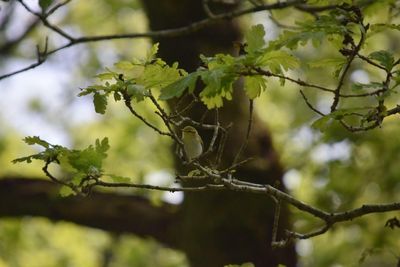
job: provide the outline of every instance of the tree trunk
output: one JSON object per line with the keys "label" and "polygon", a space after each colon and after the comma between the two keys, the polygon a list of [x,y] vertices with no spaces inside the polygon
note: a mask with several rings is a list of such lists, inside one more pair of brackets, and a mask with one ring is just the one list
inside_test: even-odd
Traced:
{"label": "tree trunk", "polygon": [[[150,236],[168,246],[179,249],[185,252],[192,266],[218,267],[231,263],[253,262],[258,266],[276,266],[281,263],[291,266],[296,266],[296,257],[293,247],[273,250],[270,245],[274,204],[269,197],[244,193],[222,191],[185,194],[184,202],[180,206],[165,204],[154,208],[148,200],[134,196],[127,196],[110,193],[93,192],[89,197],[83,198],[78,197],[64,198],[57,197],[58,187],[54,183],[36,179],[18,179],[13,178],[0,180],[0,217],[29,215],[46,217],[55,220],[65,220],[114,232],[129,232],[144,237]],[[208,28],[189,35],[160,40],[160,56],[169,62],[178,61],[183,69],[194,70],[199,64],[199,54],[212,55],[216,53],[232,53],[232,42],[241,39],[240,31],[234,22],[225,21],[214,24]],[[274,151],[268,131],[260,121],[255,118],[252,133],[243,157],[251,156],[254,160],[239,168],[235,174],[238,178],[260,183],[270,183],[281,187],[282,168]],[[151,28],[155,30],[183,26],[205,17],[200,0],[147,0],[143,2],[147,10]],[[222,164],[228,166],[232,161],[245,137],[248,118],[248,101],[239,87],[234,94],[234,100],[225,104],[221,112],[221,117],[224,124],[234,122],[227,144]],[[188,115],[198,119],[206,109],[199,105]],[[283,207],[280,225],[282,230],[288,226],[287,210]],[[206,144],[211,133],[201,132]],[[225,7],[221,5],[212,7],[214,11]]]}
{"label": "tree trunk", "polygon": [[[296,258],[293,246],[285,249],[271,249],[271,237],[274,205],[270,198],[247,193],[227,192],[219,192],[186,193],[180,214],[178,239],[192,266],[222,266],[226,264],[235,263],[253,262],[258,266],[276,266],[280,263],[295,267]],[[233,53],[233,41],[240,41],[241,35],[239,29],[235,22],[223,21],[189,35],[174,38],[155,40],[160,43],[159,56],[170,63],[177,61],[182,68],[191,71],[197,68],[200,62],[199,54],[212,55],[219,53]],[[234,176],[248,181],[273,184],[282,187],[281,179],[283,171],[273,147],[269,133],[261,121],[255,118],[251,135],[244,155],[255,159],[238,169]],[[201,1],[187,0],[147,0],[142,2],[146,9],[152,31],[176,27],[180,27],[205,18]],[[236,87],[232,103],[226,103],[220,111],[223,124],[234,122],[227,144],[222,164],[229,167],[245,138],[249,114],[249,101],[244,95],[241,89]],[[193,118],[200,118],[205,111],[204,107],[197,106],[187,115]],[[287,210],[283,208],[281,220],[279,225],[281,229],[288,226]],[[206,132],[201,132],[206,144],[209,142],[210,134]],[[221,5],[212,7],[214,10],[228,8]]]}

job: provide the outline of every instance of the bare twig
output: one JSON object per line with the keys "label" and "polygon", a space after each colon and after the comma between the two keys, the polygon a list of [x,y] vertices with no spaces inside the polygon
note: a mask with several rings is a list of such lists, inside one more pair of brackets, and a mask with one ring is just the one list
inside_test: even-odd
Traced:
{"label": "bare twig", "polygon": [[206,15],[210,18],[214,18],[215,16],[211,10],[210,10],[209,6],[208,2],[209,4],[209,0],[202,0],[202,3],[203,9]]}
{"label": "bare twig", "polygon": [[[189,34],[211,25],[218,21],[230,19],[265,10],[273,10],[282,9],[298,5],[303,3],[303,0],[291,0],[284,2],[277,1],[276,3],[260,5],[258,6],[245,9],[240,9],[229,12],[218,14],[211,18],[209,17],[185,26],[176,28],[156,31],[151,31],[143,33],[134,33],[120,34],[93,36],[75,37],[66,33],[59,27],[50,23],[47,19],[48,15],[54,13],[54,11],[70,2],[71,1],[65,1],[60,4],[55,6],[46,14],[40,14],[30,9],[22,0],[17,1],[22,4],[27,11],[40,18],[44,25],[56,32],[68,40],[68,43],[55,48],[47,52],[45,56],[48,56],[75,45],[84,43],[93,42],[106,41],[120,39],[147,38],[157,39],[166,38],[172,38]],[[0,75],[0,80],[17,74],[28,70],[33,67],[29,66],[7,74]]]}
{"label": "bare twig", "polygon": [[322,116],[325,116],[325,114],[319,111],[319,110],[312,106],[312,104],[310,103],[305,95],[302,90],[300,90],[300,94],[301,94],[305,102],[309,108],[318,114]]}
{"label": "bare twig", "polygon": [[47,58],[48,42],[48,38],[46,38],[45,42],[45,46],[43,50],[44,51],[41,51],[39,45],[36,48],[36,53],[37,59],[36,63],[34,63],[26,67],[10,73],[0,76],[0,80],[6,78],[10,77],[19,73],[21,73],[31,69],[33,69],[39,66],[45,62]]}
{"label": "bare twig", "polygon": [[[276,204],[273,227],[272,246],[279,247],[286,245],[293,239],[305,239],[320,235],[326,232],[335,224],[340,222],[349,221],[369,214],[386,212],[400,210],[400,202],[382,204],[362,205],[361,207],[346,211],[333,213],[324,211],[305,203],[270,185],[264,184],[257,184],[248,182],[233,178],[230,172],[226,177],[222,176],[220,172],[204,167],[195,161],[193,164],[203,175],[195,176],[177,176],[178,179],[201,179],[212,178],[215,183],[194,187],[174,187],[156,186],[147,184],[107,182],[100,180],[100,177],[93,177],[88,175],[84,182],[81,182],[79,187],[56,178],[48,170],[49,165],[54,162],[59,163],[55,160],[47,160],[43,168],[44,173],[54,182],[71,188],[76,194],[87,193],[97,186],[115,188],[121,187],[174,192],[182,191],[199,192],[210,190],[229,190],[259,194],[263,194],[272,198]],[[289,204],[304,212],[305,212],[325,222],[323,227],[304,234],[286,230],[287,238],[277,242],[277,233],[279,224],[280,208],[282,202]]]}
{"label": "bare twig", "polygon": [[[39,18],[46,27],[52,30],[70,41],[72,41],[75,39],[60,28],[59,27],[52,24],[47,20],[47,14],[39,13],[38,13],[33,10],[22,0],[17,0],[28,12],[34,15]],[[65,4],[55,6],[58,8],[54,9],[54,8],[50,11],[54,12],[60,7],[66,4],[65,2]]]}
{"label": "bare twig", "polygon": [[341,49],[342,53],[348,56],[347,61],[343,70],[339,78],[339,81],[337,86],[335,90],[334,98],[331,107],[331,112],[335,111],[339,103],[340,96],[342,87],[343,87],[345,77],[346,77],[352,63],[355,58],[359,52],[365,40],[366,34],[368,30],[369,26],[365,26],[363,23],[363,19],[360,12],[358,19],[358,23],[359,21],[360,25],[362,28],[360,31],[360,39],[357,45],[354,44],[352,38],[349,38],[352,49],[349,50],[345,49]]}
{"label": "bare twig", "polygon": [[169,116],[157,101],[150,91],[149,92],[149,97],[154,105],[155,105],[157,109],[160,113],[162,119],[169,132],[171,137],[176,141],[181,148],[182,150],[183,148],[183,143],[178,136],[174,130],[172,129],[170,121],[168,119]]}
{"label": "bare twig", "polygon": [[161,135],[163,135],[171,137],[173,140],[174,138],[174,137],[171,133],[162,131],[155,126],[149,122],[142,116],[134,110],[131,104],[131,97],[125,92],[123,93],[124,101],[124,102],[126,106],[132,114],[140,120],[145,124],[155,131]]}
{"label": "bare twig", "polygon": [[267,77],[274,77],[290,81],[291,82],[295,83],[301,86],[313,88],[318,89],[322,91],[333,93],[335,93],[335,90],[331,89],[321,86],[309,83],[306,82],[299,79],[297,80],[294,79],[280,74],[276,74],[258,67],[254,68],[254,69],[256,73],[249,72],[245,73],[247,72],[242,73],[245,75],[257,75],[261,74]]}
{"label": "bare twig", "polygon": [[277,236],[279,223],[280,215],[281,204],[280,200],[277,200],[275,204],[274,216],[272,232],[272,239],[271,243],[273,248],[274,247],[274,243],[275,245],[277,241]]}
{"label": "bare twig", "polygon": [[236,165],[241,155],[247,146],[250,135],[253,119],[253,105],[254,103],[253,99],[250,99],[249,102],[249,116],[246,134],[245,138],[240,148],[233,161],[232,165]]}

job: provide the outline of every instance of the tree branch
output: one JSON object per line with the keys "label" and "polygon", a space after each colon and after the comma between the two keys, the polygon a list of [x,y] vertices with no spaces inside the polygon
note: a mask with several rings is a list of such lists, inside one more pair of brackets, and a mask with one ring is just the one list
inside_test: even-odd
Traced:
{"label": "tree branch", "polygon": [[[204,28],[222,20],[227,20],[242,16],[244,15],[267,10],[277,10],[299,5],[305,2],[302,0],[291,0],[284,2],[277,1],[276,3],[260,5],[245,9],[240,9],[215,15],[182,27],[156,31],[151,31],[143,33],[134,33],[120,34],[93,36],[75,37],[65,32],[57,26],[50,23],[47,18],[59,8],[67,4],[70,1],[65,1],[49,10],[46,14],[43,15],[35,12],[28,7],[22,0],[18,0],[19,3],[24,6],[26,10],[40,19],[46,27],[56,32],[68,40],[67,43],[47,52],[45,56],[51,55],[62,50],[78,44],[85,43],[121,39],[146,38],[156,39],[167,38],[174,38],[192,33]],[[34,67],[29,66],[7,74],[0,75],[0,80],[28,70]],[[38,63],[35,67],[39,65]]]}
{"label": "tree branch", "polygon": [[98,228],[106,231],[132,233],[142,237],[151,237],[170,247],[177,247],[178,245],[175,233],[179,208],[178,206],[164,203],[157,207],[153,205],[146,199],[142,197],[130,195],[121,195],[114,193],[92,192],[90,197],[82,197],[78,196],[63,198],[58,196],[59,186],[51,182],[40,179],[25,179],[18,177],[3,177],[0,181],[0,217],[16,217],[29,215],[46,217],[54,221],[65,220],[86,226]]}

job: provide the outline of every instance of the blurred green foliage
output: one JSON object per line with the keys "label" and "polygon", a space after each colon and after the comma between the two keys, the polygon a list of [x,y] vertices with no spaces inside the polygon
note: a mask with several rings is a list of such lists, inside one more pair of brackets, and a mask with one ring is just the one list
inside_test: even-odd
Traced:
{"label": "blurred green foliage", "polygon": [[[278,81],[269,81],[267,86],[257,80],[247,80],[246,85],[257,85],[257,90],[247,92],[251,98],[265,91],[255,103],[257,114],[269,127],[283,164],[288,171],[285,181],[292,194],[303,201],[330,211],[341,211],[359,206],[366,203],[382,203],[398,201],[400,186],[400,153],[400,125],[397,117],[387,118],[381,128],[355,134],[334,123],[324,128],[323,134],[310,126],[319,118],[305,104],[299,94],[297,85],[288,82],[284,86]],[[188,266],[182,253],[163,248],[153,241],[124,235],[116,237],[101,231],[79,227],[68,223],[54,223],[39,218],[0,219],[0,266],[39,266],[101,266],[106,253],[112,253],[111,266]],[[171,143],[129,116],[122,106],[109,102],[106,114],[101,119],[82,125],[69,125],[66,130],[74,147],[87,147],[94,138],[108,137],[112,148],[103,167],[110,173],[137,178],[139,183],[153,170],[166,170],[172,173]],[[301,266],[394,266],[400,257],[398,231],[383,226],[395,213],[369,215],[351,222],[337,225],[333,230],[321,236],[297,243]],[[328,17],[323,18],[318,26],[307,23],[312,17],[292,9],[271,12],[275,19],[287,25],[306,28],[312,33],[298,33],[288,30],[284,32],[285,39],[278,39],[273,42],[277,48],[283,45],[295,49],[293,52],[301,67],[289,73],[328,87],[335,85],[339,69],[343,62],[337,48],[343,40],[343,33],[349,31]],[[147,30],[145,15],[139,4],[134,1],[92,1],[71,2],[59,24],[85,35],[143,31]],[[363,53],[387,68],[391,67],[391,57],[399,58],[398,30],[399,16],[392,17],[390,7],[395,1],[373,1],[364,11],[366,22],[375,25],[363,48]],[[101,72],[104,66],[123,59],[130,60],[134,57],[144,57],[149,44],[146,40],[136,39],[131,41],[84,44],[85,56],[73,74],[85,79]],[[37,176],[41,174],[39,165],[29,166],[23,168],[10,165],[11,159],[34,152],[20,142],[23,134],[1,122],[5,131],[0,132],[0,164],[5,167],[0,170],[0,175],[11,174]],[[349,80],[354,79],[354,86],[345,87],[346,91],[369,89],[357,80],[357,73],[361,74],[371,82],[383,80],[384,75],[378,70],[355,60]],[[293,209],[292,221],[296,230],[306,232],[319,223],[303,213]],[[329,107],[331,96],[309,90],[307,94],[308,99],[323,109]],[[153,117],[151,107],[145,103],[138,103],[137,107],[150,121]],[[247,49],[252,52],[260,48],[260,37],[247,35],[249,41],[254,40]],[[357,99],[350,99],[343,102],[343,108],[359,104]],[[398,103],[399,97],[395,93],[388,101],[389,105]],[[330,24],[332,31],[327,34],[317,29]],[[392,27],[382,27],[379,23],[386,23],[390,18]],[[372,105],[376,99],[364,100],[363,105]],[[34,32],[31,38],[35,41],[39,40],[39,32]],[[72,91],[76,96],[79,85],[73,85]],[[96,16],[89,16],[95,9]],[[40,113],[47,109],[36,109]],[[254,32],[262,31],[255,27]],[[190,87],[190,82],[184,88]],[[158,198],[162,195],[155,193]]]}

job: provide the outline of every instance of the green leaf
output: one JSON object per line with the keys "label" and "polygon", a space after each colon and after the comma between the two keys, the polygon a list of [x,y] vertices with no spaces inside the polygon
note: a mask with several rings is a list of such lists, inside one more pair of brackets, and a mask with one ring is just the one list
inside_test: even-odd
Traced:
{"label": "green leaf", "polygon": [[13,159],[12,162],[13,164],[25,162],[29,164],[30,163],[33,161],[31,160],[35,158],[32,154],[31,156],[21,157],[22,158]]}
{"label": "green leaf", "polygon": [[352,84],[352,89],[358,91],[356,90],[369,89],[379,89],[383,88],[383,87],[382,83],[372,82],[368,84],[356,83]]}
{"label": "green leaf", "polygon": [[97,138],[95,144],[95,149],[92,145],[83,150],[76,150],[70,151],[66,156],[68,159],[68,161],[74,169],[80,172],[87,174],[94,169],[101,170],[103,161],[107,156],[107,152],[109,148],[108,139],[109,138],[105,138],[100,142]]}
{"label": "green leaf", "polygon": [[346,63],[346,59],[344,58],[328,58],[324,59],[318,60],[308,63],[308,66],[311,68],[321,68],[330,67],[334,68],[334,72],[333,73],[334,77],[338,77],[343,67]]}
{"label": "green leaf", "polygon": [[176,97],[180,97],[187,88],[189,93],[191,93],[194,91],[197,79],[201,75],[199,71],[188,74],[187,76],[186,76],[175,82],[170,84],[162,89],[159,98],[161,100],[167,100]]}
{"label": "green leaf", "polygon": [[116,63],[113,65],[119,69],[124,70],[129,70],[133,69],[134,65],[131,62],[127,61],[121,61]]}
{"label": "green leaf", "polygon": [[53,2],[55,0],[39,0],[39,5],[42,9],[43,11],[47,9]]}
{"label": "green leaf", "polygon": [[341,23],[342,20],[337,17],[347,15],[345,14],[338,15],[333,12],[331,14],[318,16],[318,19],[311,19],[299,22],[295,22],[299,28],[299,29],[295,31],[291,30],[284,31],[278,38],[278,39],[269,43],[269,47],[273,49],[278,49],[282,47],[286,47],[292,50],[297,48],[298,44],[299,45],[305,46],[310,40],[314,47],[319,47],[324,40],[328,40],[327,36],[332,40],[337,39],[336,42],[341,42],[343,36],[351,31],[351,29],[347,29],[346,26]]}
{"label": "green leaf", "polygon": [[76,186],[79,186],[84,178],[88,176],[87,175],[83,173],[76,173],[71,180],[71,183]]}
{"label": "green leaf", "polygon": [[142,76],[137,80],[137,84],[142,84],[147,89],[153,89],[151,88],[159,89],[163,88],[168,85],[176,81],[181,78],[181,73],[185,73],[184,71],[176,68],[176,66],[168,67],[170,66],[163,66],[155,64],[146,66]]}
{"label": "green leaf", "polygon": [[132,69],[130,69],[130,71],[126,74],[129,75],[129,78],[136,79],[143,75],[145,68],[145,66],[141,65],[134,65]]}
{"label": "green leaf", "polygon": [[312,62],[308,63],[308,66],[312,68],[316,68],[327,67],[331,66],[334,67],[341,66],[346,63],[346,59],[344,58],[323,58],[325,59],[316,60]]}
{"label": "green leaf", "polygon": [[145,97],[146,97],[148,93],[144,86],[139,84],[129,84],[127,87],[127,93],[131,96],[138,102],[143,101]]}
{"label": "green leaf", "polygon": [[100,141],[99,139],[96,139],[95,144],[96,152],[102,155],[105,159],[107,156],[106,152],[109,150],[110,147],[107,136]]}
{"label": "green leaf", "polygon": [[106,110],[107,104],[107,97],[98,93],[94,93],[93,99],[94,107],[95,105],[95,110],[97,113],[104,114]]}
{"label": "green leaf", "polygon": [[380,51],[376,51],[372,53],[368,56],[369,58],[377,61],[383,66],[384,66],[387,71],[391,71],[392,67],[393,68],[395,60],[394,59],[393,55],[387,51],[381,50]]}
{"label": "green leaf", "polygon": [[119,176],[110,174],[106,175],[108,176],[114,181],[112,182],[119,183],[127,183],[131,182],[131,178],[127,177]]}
{"label": "green leaf", "polygon": [[258,50],[264,47],[265,45],[265,39],[264,41],[265,31],[263,25],[259,24],[258,25],[252,26],[250,30],[245,35],[246,44],[245,48],[244,48],[247,53],[253,53]]}
{"label": "green leaf", "polygon": [[312,123],[311,127],[315,129],[320,130],[322,132],[324,132],[329,126],[332,122],[333,121],[330,115],[326,115],[328,116],[324,116],[318,119]]}
{"label": "green leaf", "polygon": [[268,51],[265,53],[257,60],[256,65],[260,65],[261,66],[270,68],[272,72],[279,73],[281,73],[281,68],[282,68],[287,71],[289,69],[293,69],[299,67],[300,63],[298,59],[292,55],[284,51],[280,50],[275,50],[271,51]]}
{"label": "green leaf", "polygon": [[259,96],[260,96],[261,92],[263,92],[266,88],[266,80],[262,77],[264,76],[248,76],[244,78],[244,86],[246,93],[247,96],[251,99],[253,99]]}
{"label": "green leaf", "polygon": [[96,75],[95,77],[96,77],[103,81],[106,80],[110,80],[114,78],[115,77],[115,73],[107,72],[103,73],[101,73]]}
{"label": "green leaf", "polygon": [[148,52],[146,57],[148,62],[150,62],[156,55],[158,51],[159,47],[159,43],[155,43]]}
{"label": "green leaf", "polygon": [[120,101],[122,98],[121,94],[118,92],[114,92],[113,97],[114,95],[114,100],[116,101]]}
{"label": "green leaf", "polygon": [[386,29],[390,29],[400,31],[400,24],[381,23],[376,23],[378,24],[372,24],[370,27],[371,31],[375,32],[379,32]]}
{"label": "green leaf", "polygon": [[75,192],[69,187],[64,185],[64,186],[61,187],[59,192],[60,196],[65,197],[67,197],[71,195],[75,195]]}
{"label": "green leaf", "polygon": [[400,86],[400,70],[398,70],[394,72],[393,75],[393,79],[395,82],[393,86],[392,85],[391,89],[395,89],[399,84]]}
{"label": "green leaf", "polygon": [[232,99],[233,85],[234,81],[238,78],[235,74],[230,68],[230,66],[226,67],[221,67],[215,68],[209,71],[205,71],[201,73],[201,78],[205,85],[206,85],[200,94],[201,99],[207,106],[209,110],[215,107],[222,107],[223,103],[223,98],[230,100]]}
{"label": "green leaf", "polygon": [[28,136],[23,139],[26,144],[30,145],[34,145],[36,144],[41,146],[45,148],[49,148],[50,146],[50,144],[46,141],[39,138],[41,137],[37,136]]}
{"label": "green leaf", "polygon": [[201,99],[205,105],[206,105],[208,109],[218,108],[223,106],[223,100],[222,96],[216,95],[218,96],[210,97],[202,97]]}

